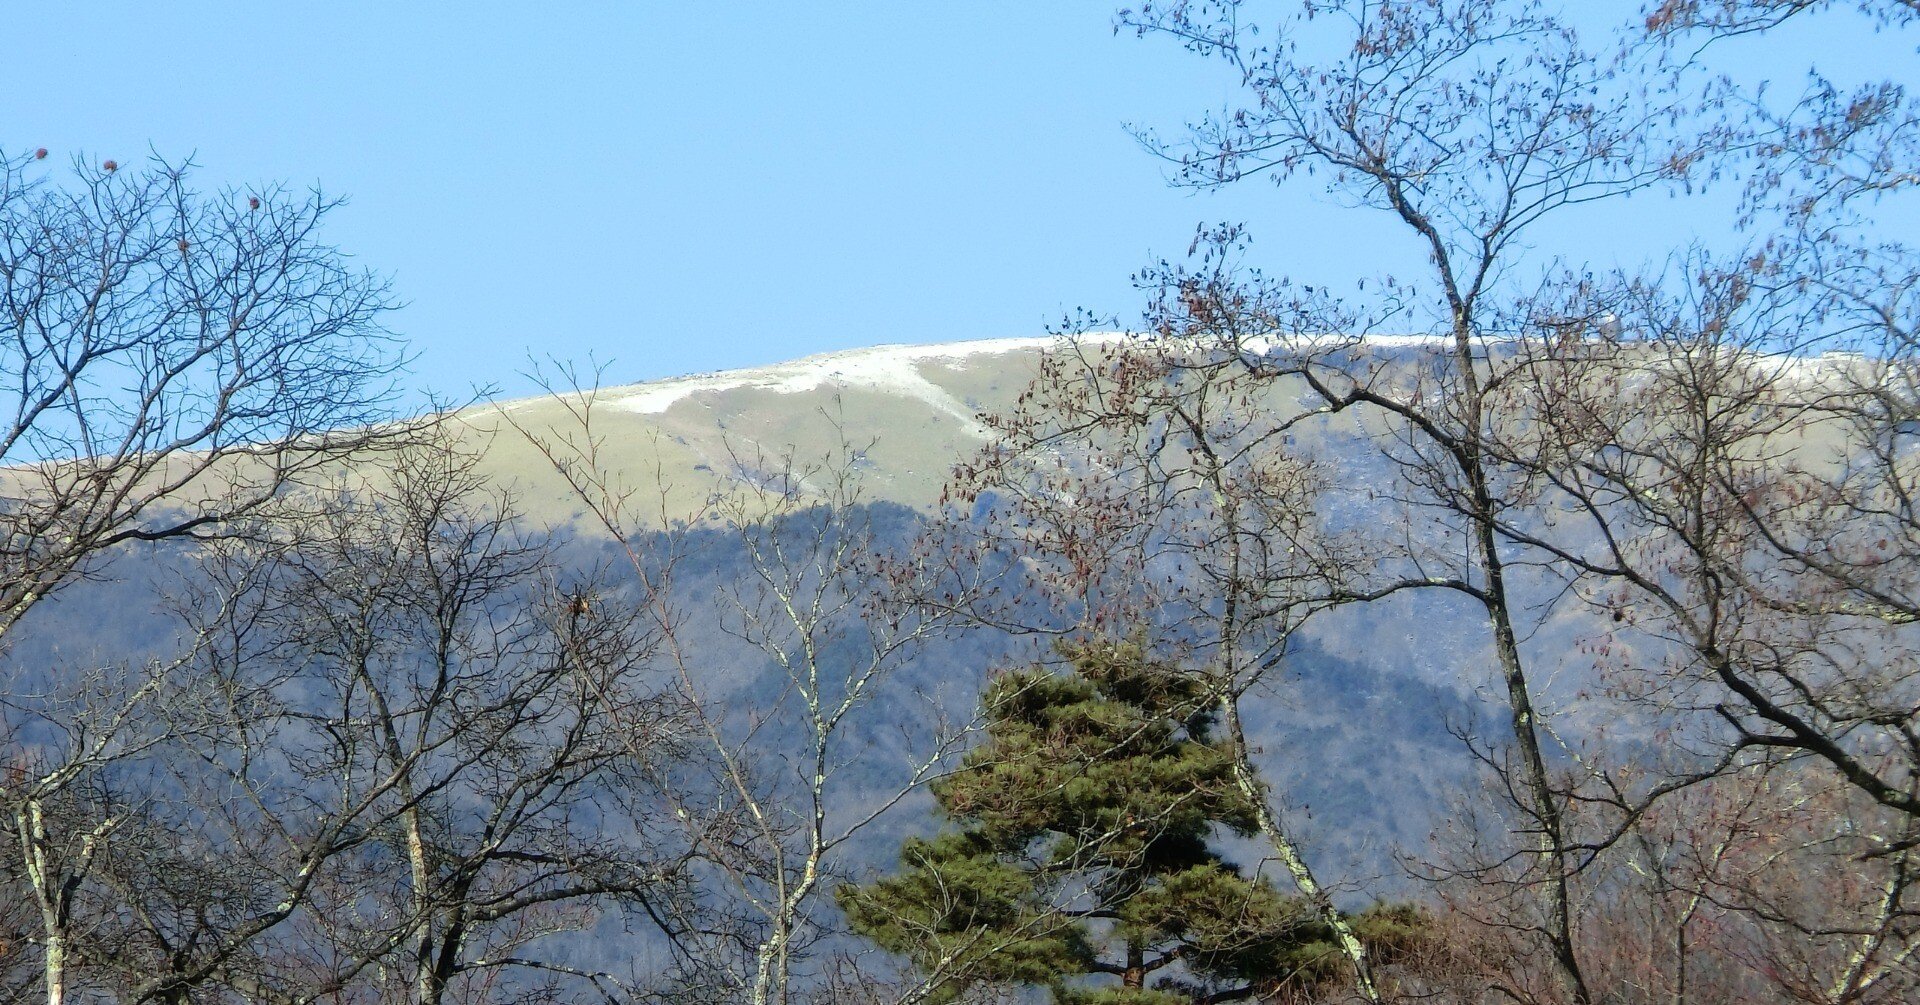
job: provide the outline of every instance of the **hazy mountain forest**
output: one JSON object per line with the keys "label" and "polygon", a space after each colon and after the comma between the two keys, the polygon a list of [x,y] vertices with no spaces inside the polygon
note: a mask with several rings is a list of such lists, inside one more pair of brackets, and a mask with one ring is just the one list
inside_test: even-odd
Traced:
{"label": "hazy mountain forest", "polygon": [[[1605,13],[1525,0],[1169,0],[1118,11],[1114,29],[1229,72],[1233,103],[1137,138],[1182,187],[1304,186],[1418,245],[1425,271],[1312,287],[1250,268],[1250,234],[1284,236],[1282,220],[1203,226],[1186,256],[1142,268],[1139,305],[1073,317],[1033,352],[968,365],[1014,386],[953,420],[973,438],[950,454],[834,395],[805,399],[823,439],[745,441],[695,467],[646,452],[593,371],[549,365],[539,402],[471,401],[400,415],[408,355],[390,313],[404,294],[328,242],[329,197],[299,187],[221,188],[189,162],[118,163],[37,148],[0,154],[0,680],[0,1001],[28,1003],[1017,1003],[1168,1005],[1232,1002],[1895,1003],[1920,1000],[1920,621],[1920,353],[1913,299],[1920,258],[1890,224],[1920,174],[1920,114],[1896,77],[1759,86],[1719,62],[1745,45],[1791,46],[1813,19],[1865,33],[1920,33],[1913,0],[1665,0]],[[1674,199],[1725,206],[1724,234],[1633,268],[1537,254],[1537,234]],[[906,458],[930,479],[927,500],[876,490]]]}

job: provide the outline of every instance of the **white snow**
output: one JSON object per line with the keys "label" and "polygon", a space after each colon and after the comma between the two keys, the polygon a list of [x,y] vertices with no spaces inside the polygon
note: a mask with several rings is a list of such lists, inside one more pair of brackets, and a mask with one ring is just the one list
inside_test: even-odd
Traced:
{"label": "white snow", "polygon": [[[931,361],[956,361],[978,356],[1042,350],[1064,343],[1053,336],[975,340],[925,345],[893,344],[823,354],[775,365],[674,378],[605,391],[606,402],[617,409],[646,414],[659,414],[692,395],[747,388],[799,394],[826,386],[873,390],[918,399],[971,425],[976,421],[973,410],[921,374],[919,364]],[[1125,333],[1111,332],[1080,336],[1081,341],[1103,344],[1120,339]]]}
{"label": "white snow", "polygon": [[[920,400],[971,425],[975,422],[974,413],[955,397],[922,375],[919,365],[929,362],[955,362],[978,356],[1039,351],[1067,344],[1063,337],[1046,336],[987,339],[930,344],[891,344],[820,354],[785,363],[692,375],[607,389],[603,401],[615,408],[641,414],[659,414],[691,396],[745,388],[783,393],[802,393],[828,386],[878,391]],[[1353,342],[1383,348],[1425,348],[1444,343],[1444,338],[1427,335],[1372,334]],[[1113,331],[1079,334],[1073,340],[1087,345],[1108,345],[1129,337],[1131,333]],[[1247,348],[1259,351],[1281,340],[1248,339]]]}
{"label": "white snow", "polygon": [[[738,389],[764,390],[782,394],[804,393],[826,387],[872,391],[918,400],[963,422],[972,432],[981,433],[973,409],[922,374],[924,363],[961,364],[974,357],[1041,351],[1067,344],[1061,337],[1045,336],[971,340],[931,344],[890,344],[826,353],[772,365],[676,377],[600,390],[600,400],[609,407],[638,414],[657,415],[692,397]],[[1292,344],[1303,347],[1363,346],[1375,350],[1435,349],[1451,343],[1448,335],[1372,333],[1356,337],[1321,335],[1254,337],[1244,340],[1243,347],[1254,352],[1270,351]],[[1131,336],[1125,332],[1097,332],[1076,336],[1075,341],[1090,345],[1109,345]],[[1810,359],[1783,355],[1778,361],[1792,370],[1830,366],[1834,361],[1825,357]]]}
{"label": "white snow", "polygon": [[[930,344],[890,344],[826,353],[779,364],[685,376],[588,391],[603,408],[656,417],[680,404],[714,406],[706,396],[737,389],[763,390],[785,395],[828,389],[876,393],[915,403],[955,421],[959,435],[985,440],[990,435],[973,406],[926,375],[925,367],[933,363],[963,369],[971,359],[1012,354],[1034,354],[1069,344],[1059,336],[986,339]],[[1431,334],[1371,333],[1355,337],[1314,333],[1277,334],[1244,338],[1242,348],[1249,352],[1351,348],[1390,355],[1436,351],[1450,346],[1450,336]],[[1770,368],[1774,378],[1813,386],[1837,371],[1859,366],[1866,357],[1838,351],[1819,355],[1752,353],[1755,363]],[[1090,347],[1108,346],[1139,335],[1125,332],[1099,332],[1080,335],[1073,340]],[[490,409],[505,413],[552,399],[530,398],[492,404]],[[1495,344],[1503,340],[1488,336],[1486,343]]]}

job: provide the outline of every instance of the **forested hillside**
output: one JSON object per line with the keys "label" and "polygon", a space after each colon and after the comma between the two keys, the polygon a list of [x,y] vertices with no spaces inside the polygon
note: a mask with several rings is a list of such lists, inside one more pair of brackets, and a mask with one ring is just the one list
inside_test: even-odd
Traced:
{"label": "forested hillside", "polygon": [[[1261,270],[1249,223],[1213,224],[1132,276],[1137,312],[1075,312],[1043,335],[950,344],[895,344],[622,387],[563,360],[530,365],[537,396],[408,407],[409,355],[389,326],[399,297],[323,236],[339,202],[314,189],[203,186],[193,164],[0,152],[0,1002],[55,1005],[600,1003],[1206,1005],[1228,1002],[1890,1003],[1920,998],[1920,349],[1912,297],[1920,272],[1901,226],[1920,126],[1897,72],[1846,64],[1783,96],[1766,60],[1797,59],[1803,27],[1858,41],[1913,32],[1920,8],[1904,0],[1666,0],[1629,15],[1528,0],[1194,0],[1121,9],[1116,32],[1170,45],[1216,73],[1224,103],[1172,130],[1132,129],[1172,183],[1208,193],[1258,180],[1312,190],[1374,229],[1387,274],[1299,280]],[[1586,241],[1656,196],[1709,221],[1636,264],[1587,258]]]}
{"label": "forested hillside", "polygon": [[[857,353],[910,375],[916,358],[995,395],[968,424],[856,364],[822,375],[816,362],[703,379],[694,394],[640,386],[485,407],[418,430],[375,465],[335,468],[331,485],[247,536],[211,548],[164,544],[115,554],[10,632],[12,733],[32,763],[72,766],[56,791],[90,826],[180,828],[211,813],[232,829],[199,838],[216,848],[294,823],[371,831],[326,852],[325,869],[371,877],[406,860],[409,826],[441,832],[446,856],[511,821],[510,842],[452,872],[454,887],[347,924],[316,899],[273,924],[294,942],[239,943],[218,966],[277,976],[325,945],[378,961],[409,937],[447,954],[448,992],[509,946],[513,978],[686,996],[695,986],[751,979],[760,963],[725,949],[793,938],[787,968],[802,987],[832,986],[868,958],[827,897],[841,883],[886,875],[903,841],[941,826],[927,789],[995,720],[977,703],[991,680],[1030,664],[1064,670],[1058,643],[1101,638],[1140,642],[1206,680],[1227,631],[1249,660],[1230,693],[1261,792],[1285,824],[1285,847],[1343,910],[1429,897],[1427,883],[1512,818],[1483,802],[1508,771],[1497,724],[1503,711],[1485,628],[1442,575],[1455,526],[1444,514],[1426,519],[1426,548],[1405,552],[1412,480],[1379,449],[1396,435],[1391,423],[1301,422],[1302,375],[1265,371],[1301,361],[1413,396],[1444,374],[1444,347],[1423,339],[1318,340],[1304,352],[1263,341],[1248,348],[1106,337]],[[1596,762],[1613,765],[1609,787],[1713,766],[1708,754],[1674,743],[1682,712],[1618,689],[1674,650],[1631,601],[1582,599],[1551,569],[1522,571],[1524,653],[1546,668],[1538,705],[1554,728],[1582,741],[1552,746],[1549,769],[1570,782]],[[102,928],[118,897],[202,868],[169,856],[82,862],[73,910],[120,961],[163,950],[164,929]],[[1745,354],[1742,372],[1793,399],[1859,364]],[[1564,549],[1596,547],[1596,534],[1536,502],[1510,519],[1515,535],[1559,535]],[[456,941],[420,917],[496,908],[509,890],[526,896],[510,929],[470,922]],[[1229,861],[1290,881],[1257,830],[1218,835]],[[1190,466],[1161,466],[1206,445],[1238,457],[1204,493]],[[888,451],[883,433],[919,409],[952,428]],[[725,414],[725,429],[701,431],[685,419],[619,407],[652,394],[698,415]],[[559,713],[551,673],[574,662],[620,694],[573,690]],[[915,500],[919,482],[889,473],[954,468],[946,502]],[[303,862],[271,856],[250,865],[263,889],[287,889]],[[181,756],[246,765],[221,783],[173,767]],[[422,774],[435,795],[416,805],[396,784],[349,780]],[[536,756],[563,758],[530,775],[501,775],[494,758]],[[154,964],[94,960],[89,979],[118,981]],[[1191,441],[1167,424],[1188,408],[1217,410]],[[166,910],[192,910],[195,896],[234,896],[196,883],[170,893]],[[531,873],[516,845],[576,849]],[[1657,345],[1621,345],[1638,372],[1658,372]],[[754,442],[741,429],[817,436],[810,446]],[[514,731],[471,736],[475,702]],[[1494,345],[1488,358],[1518,371],[1529,343]],[[818,886],[788,903],[767,896],[811,873]],[[394,728],[419,748],[361,747]],[[671,510],[684,484],[705,485],[692,509]],[[1509,414],[1505,427],[1531,437],[1539,418]],[[1222,536],[1228,518],[1249,521],[1260,533]],[[568,500],[537,515],[517,500]],[[328,981],[363,981],[361,962]]]}

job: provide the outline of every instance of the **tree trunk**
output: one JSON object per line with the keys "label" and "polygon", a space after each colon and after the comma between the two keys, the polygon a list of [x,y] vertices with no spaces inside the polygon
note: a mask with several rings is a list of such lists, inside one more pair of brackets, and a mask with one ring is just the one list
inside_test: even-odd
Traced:
{"label": "tree trunk", "polygon": [[[410,907],[414,915],[413,923],[418,926],[416,954],[415,1005],[438,1005],[444,993],[444,982],[441,978],[435,952],[434,919],[430,897],[432,875],[422,828],[420,810],[416,806],[406,811],[403,816],[412,884]],[[411,786],[403,786],[406,797],[412,800]]]}
{"label": "tree trunk", "polygon": [[44,964],[43,968],[47,999],[47,1005],[62,1005],[65,991],[65,975],[67,950],[64,937],[56,933],[47,933],[44,944]]}
{"label": "tree trunk", "polygon": [[49,841],[43,809],[37,796],[28,796],[14,810],[15,823],[25,874],[33,893],[41,917],[43,956],[43,977],[48,1005],[62,1005],[66,990],[69,947],[65,934],[65,924],[68,911],[66,904],[66,884],[57,870],[57,864],[48,853]]}
{"label": "tree trunk", "polygon": [[1252,808],[1258,828],[1275,852],[1299,889],[1334,933],[1336,943],[1353,968],[1356,993],[1367,1002],[1377,1005],[1382,1001],[1364,945],[1317,881],[1302,855],[1282,828],[1268,804],[1256,770],[1251,761],[1235,697],[1224,693],[1219,700],[1219,708],[1229,744],[1233,752],[1233,776],[1237,787]]}
{"label": "tree trunk", "polygon": [[[1576,955],[1572,931],[1563,825],[1539,741],[1537,716],[1512,620],[1503,564],[1498,549],[1498,514],[1482,443],[1485,419],[1480,378],[1473,349],[1475,307],[1472,298],[1451,294],[1453,353],[1461,381],[1465,411],[1461,440],[1450,450],[1466,482],[1469,509],[1465,514],[1472,523],[1478,570],[1485,580],[1481,599],[1489,618],[1495,652],[1508,696],[1511,729],[1522,760],[1523,787],[1532,806],[1521,808],[1535,820],[1533,848],[1538,865],[1547,873],[1544,880],[1549,947],[1571,999],[1578,1005],[1588,1005],[1592,1000]],[[1436,251],[1436,260],[1444,267],[1445,257]]]}

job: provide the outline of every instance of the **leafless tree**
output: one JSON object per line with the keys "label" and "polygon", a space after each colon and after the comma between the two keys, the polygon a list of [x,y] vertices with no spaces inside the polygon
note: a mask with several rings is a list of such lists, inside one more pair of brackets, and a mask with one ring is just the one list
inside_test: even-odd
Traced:
{"label": "leafless tree", "polygon": [[[95,571],[105,556],[132,543],[207,536],[261,513],[288,489],[333,460],[405,438],[409,426],[368,424],[391,417],[389,378],[401,362],[394,341],[379,323],[390,302],[382,280],[352,268],[320,235],[338,200],[277,187],[204,193],[191,186],[191,163],[75,163],[65,181],[45,169],[43,151],[0,157],[0,370],[11,395],[0,443],[0,509],[0,633],[7,633],[41,600]],[[106,669],[13,666],[6,736],[10,768],[0,794],[10,825],[10,864],[39,910],[31,937],[40,965],[35,983],[53,1002],[62,999],[70,943],[113,840],[136,832],[149,796],[125,781],[128,769],[155,770],[172,738],[213,725],[183,713],[197,702],[181,673],[201,640],[188,639],[183,652]]]}
{"label": "leafless tree", "polygon": [[616,976],[583,969],[552,952],[556,935],[581,930],[607,911],[640,915],[683,893],[682,861],[648,843],[642,819],[658,796],[645,788],[689,728],[676,693],[648,685],[655,641],[618,616],[591,580],[568,584],[545,545],[517,532],[513,514],[447,442],[428,441],[388,454],[388,469],[341,485],[343,497],[316,498],[297,521],[291,503],[270,524],[212,544],[181,601],[195,642],[178,667],[68,676],[53,694],[15,696],[22,733],[50,733],[44,754],[15,770],[9,850],[44,919],[34,938],[42,977],[21,989],[55,1003],[76,993],[175,1003],[230,995],[291,1005],[345,996],[416,1002],[487,1000],[533,986],[618,988]]}
{"label": "leafless tree", "polygon": [[10,1001],[42,996],[52,1005],[63,1001],[74,985],[74,974],[98,962],[90,950],[102,940],[100,911],[113,903],[102,882],[122,844],[139,840],[156,798],[149,787],[184,731],[221,729],[218,717],[167,713],[165,706],[193,709],[201,698],[186,682],[182,661],[63,670],[55,681],[18,682],[7,697],[4,722],[13,759],[8,768],[4,867],[8,890],[34,909],[33,924],[22,929],[16,958],[27,966],[9,989]]}
{"label": "leafless tree", "polygon": [[[1914,130],[1898,86],[1871,82],[1849,93],[1819,78],[1804,97],[1777,108],[1723,80],[1684,90],[1704,50],[1681,45],[1667,64],[1600,59],[1532,3],[1309,3],[1299,18],[1267,17],[1240,3],[1155,5],[1121,15],[1122,25],[1171,36],[1237,70],[1250,100],[1172,142],[1142,137],[1176,165],[1178,182],[1209,187],[1264,173],[1283,181],[1317,168],[1333,191],[1405,224],[1428,252],[1432,289],[1391,281],[1362,308],[1224,265],[1237,235],[1217,232],[1199,266],[1155,269],[1150,329],[1202,359],[1225,358],[1309,393],[1306,410],[1379,415],[1368,434],[1394,463],[1395,494],[1437,518],[1422,537],[1466,544],[1465,562],[1410,546],[1398,557],[1401,575],[1465,594],[1486,611],[1511,714],[1512,753],[1477,749],[1511,796],[1536,859],[1521,870],[1495,846],[1477,879],[1501,876],[1541,895],[1536,922],[1511,910],[1498,924],[1538,930],[1562,986],[1507,993],[1591,1000],[1574,906],[1647,862],[1651,807],[1696,785],[1726,787],[1762,768],[1774,793],[1829,791],[1819,774],[1829,770],[1867,802],[1821,797],[1827,822],[1877,836],[1845,855],[1815,841],[1796,850],[1798,869],[1830,875],[1831,914],[1816,922],[1756,906],[1764,882],[1755,875],[1747,895],[1715,894],[1752,926],[1750,944],[1797,945],[1808,962],[1850,931],[1849,963],[1792,991],[1852,1001],[1905,965],[1902,895],[1849,900],[1839,892],[1857,885],[1900,891],[1912,788],[1912,679],[1907,663],[1908,492],[1911,254],[1871,228],[1866,207],[1911,185],[1900,166]],[[1785,224],[1732,254],[1686,251],[1647,275],[1514,282],[1520,235],[1560,208],[1676,179],[1750,170],[1741,221]],[[1681,752],[1633,792],[1591,761],[1589,741],[1543,721],[1533,665],[1563,658],[1521,644],[1522,614],[1571,606],[1612,626],[1590,655],[1613,692],[1649,714]],[[1658,42],[1762,32],[1835,3],[1657,4],[1644,25]],[[1434,368],[1387,364],[1353,339],[1386,323],[1419,330],[1432,318]],[[1861,4],[1887,26],[1907,23],[1905,4]],[[1743,826],[1760,826],[1783,806],[1763,799]],[[1572,767],[1551,767],[1553,746]]]}
{"label": "leafless tree", "polygon": [[[266,702],[270,728],[201,749],[203,760],[221,765],[234,787],[262,794],[229,837],[267,836],[257,855],[299,906],[288,927],[298,968],[268,953],[254,954],[252,972],[225,963],[219,978],[247,997],[298,1003],[349,992],[426,1004],[471,998],[519,973],[597,981],[550,952],[553,935],[584,928],[603,907],[644,912],[648,903],[679,895],[680,862],[650,846],[638,815],[653,796],[641,783],[686,740],[683,705],[648,675],[658,641],[620,616],[592,581],[567,585],[546,546],[516,530],[514,514],[459,454],[443,444],[400,452],[392,465],[269,551],[263,582],[205,667],[233,690]],[[125,959],[129,967],[164,972],[161,961]]]}
{"label": "leafless tree", "polygon": [[[854,469],[860,450],[846,441],[816,458],[740,443],[730,460],[734,483],[692,514],[671,510],[669,487],[621,472],[603,456],[596,393],[565,372],[553,388],[574,422],[556,431],[520,430],[567,481],[587,511],[588,529],[616,542],[634,575],[628,610],[658,632],[681,697],[696,719],[697,750],[658,781],[676,821],[674,844],[693,859],[701,898],[687,913],[658,919],[674,945],[675,966],[658,980],[658,992],[673,1001],[748,1001],[761,1005],[803,1000],[820,988],[817,943],[834,932],[830,894],[850,844],[937,774],[969,729],[965,722],[949,723],[935,697],[904,688],[897,676],[951,627],[952,618],[907,604],[922,570],[898,557],[873,522]],[[738,559],[696,587],[680,577],[697,527],[716,532]],[[688,627],[705,623],[732,644],[716,645]],[[726,672],[719,661],[742,663],[750,673]],[[718,605],[701,607],[688,591]],[[904,718],[885,722],[874,710]]]}
{"label": "leafless tree", "polygon": [[391,303],[384,280],[355,268],[323,238],[322,225],[341,203],[330,196],[275,187],[206,193],[192,187],[191,162],[76,162],[64,181],[43,167],[45,151],[0,157],[0,368],[7,422],[0,435],[0,575],[0,635],[10,629],[34,604],[86,573],[117,544],[210,534],[230,519],[253,513],[330,460],[393,438],[390,380],[400,363],[396,345],[379,321]]}
{"label": "leafless tree", "polygon": [[1535,885],[1543,904],[1539,934],[1552,951],[1570,1000],[1592,1000],[1579,961],[1566,879],[1573,866],[1541,727],[1537,693],[1520,640],[1510,550],[1501,539],[1496,519],[1506,506],[1502,470],[1481,441],[1501,417],[1487,400],[1502,385],[1502,354],[1487,341],[1512,317],[1510,274],[1529,229],[1562,209],[1639,191],[1685,171],[1689,153],[1657,145],[1661,93],[1619,88],[1607,60],[1540,4],[1476,0],[1407,3],[1358,1],[1308,4],[1297,13],[1262,17],[1240,2],[1152,5],[1120,14],[1121,25],[1172,38],[1236,70],[1248,100],[1227,114],[1198,120],[1181,141],[1143,140],[1175,164],[1179,182],[1208,188],[1263,174],[1284,181],[1315,174],[1337,195],[1387,214],[1417,238],[1431,271],[1385,303],[1405,326],[1432,324],[1438,368],[1395,387],[1381,370],[1356,372],[1340,358],[1357,321],[1309,292],[1271,288],[1252,298],[1234,294],[1218,273],[1167,277],[1170,291],[1155,323],[1160,330],[1303,381],[1327,411],[1372,411],[1396,427],[1394,460],[1422,504],[1453,516],[1448,529],[1465,546],[1465,557],[1431,578],[1483,611],[1508,708],[1518,783],[1514,791],[1536,865]]}

